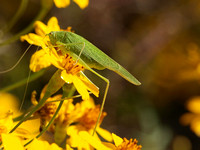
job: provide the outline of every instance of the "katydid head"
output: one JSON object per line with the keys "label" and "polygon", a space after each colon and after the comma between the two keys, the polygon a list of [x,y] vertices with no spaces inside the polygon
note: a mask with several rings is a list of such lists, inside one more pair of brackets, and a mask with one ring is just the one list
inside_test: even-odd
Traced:
{"label": "katydid head", "polygon": [[50,41],[52,45],[56,45],[57,42],[62,42],[66,37],[66,32],[62,31],[53,31],[48,34],[48,35],[50,39]]}
{"label": "katydid head", "polygon": [[51,44],[55,45],[58,40],[57,39],[57,33],[56,32],[58,31],[53,31],[48,34],[48,35],[50,39]]}

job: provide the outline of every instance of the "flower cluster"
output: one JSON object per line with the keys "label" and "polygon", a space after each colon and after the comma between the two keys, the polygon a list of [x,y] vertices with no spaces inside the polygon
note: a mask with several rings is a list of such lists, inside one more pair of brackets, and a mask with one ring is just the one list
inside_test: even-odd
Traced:
{"label": "flower cluster", "polygon": [[[4,109],[2,110],[2,114],[0,120],[0,133],[2,145],[6,150],[18,149],[19,150],[32,150],[36,149],[46,150],[53,150],[72,149],[76,148],[82,150],[91,150],[95,149],[100,150],[140,150],[142,146],[137,144],[138,143],[136,139],[132,140],[133,139],[128,140],[125,138],[123,139],[116,135],[100,127],[100,124],[107,113],[103,112],[98,126],[96,130],[98,134],[95,133],[93,137],[92,134],[100,110],[99,105],[96,105],[91,97],[87,100],[82,101],[75,104],[73,103],[73,99],[69,99],[65,100],[63,105],[56,118],[46,133],[42,135],[39,139],[34,139],[32,143],[31,143],[25,147],[26,142],[35,137],[40,132],[41,128],[45,128],[45,125],[48,124],[58,105],[58,101],[62,100],[60,95],[56,95],[51,97],[46,101],[45,105],[35,112],[31,118],[24,122],[11,135],[9,132],[15,124],[13,121],[13,112],[8,110],[6,114]],[[37,105],[36,94],[34,90],[31,100],[33,105]],[[16,99],[7,99],[10,105],[16,107]],[[40,99],[44,94],[46,86],[40,94]],[[101,142],[100,137],[105,139],[104,140],[108,142]],[[0,96],[7,94],[8,93],[2,93]],[[17,108],[11,107],[9,109],[15,109]],[[7,101],[4,101],[5,106]],[[0,97],[2,99],[4,97]],[[114,141],[114,143],[111,142]]]}
{"label": "flower cluster", "polygon": [[[99,92],[99,91],[98,87],[91,82],[83,73],[84,67],[82,66],[74,60],[72,58],[69,54],[63,54],[59,51],[54,46],[50,44],[50,40],[48,36],[45,35],[49,33],[52,31],[57,31],[64,30],[59,28],[58,22],[56,17],[52,17],[48,22],[47,25],[43,24],[42,22],[38,21],[35,23],[35,30],[36,34],[30,33],[27,35],[21,36],[21,40],[23,41],[25,40],[31,44],[37,45],[42,47],[42,49],[34,53],[31,59],[30,65],[30,69],[34,72],[36,72],[51,65],[53,65],[58,68],[62,70],[61,74],[61,78],[67,83],[73,83],[79,93],[81,94],[83,99],[85,100],[89,99],[89,92],[87,91],[91,91],[95,96],[98,96]],[[71,31],[71,30],[70,26],[64,31]]]}
{"label": "flower cluster", "polygon": [[190,125],[191,130],[198,136],[200,136],[200,109],[199,111],[200,103],[200,97],[198,96],[199,97],[194,97],[189,100],[186,105],[188,110],[191,112],[188,112],[182,115],[180,119],[181,124],[186,125]]}
{"label": "flower cluster", "polygon": [[[84,71],[86,68],[79,63],[78,59],[73,58],[69,53],[64,53],[60,48],[52,44],[48,35],[51,31],[65,31],[72,32],[70,26],[66,29],[61,29],[59,25],[56,17],[51,17],[47,24],[47,25],[37,20],[34,25],[36,34],[32,33],[21,36],[21,40],[42,48],[34,53],[31,58],[29,67],[32,72],[37,72],[50,66],[54,66],[58,69],[51,78],[47,84],[40,93],[39,99],[37,96],[37,92],[33,90],[31,98],[32,105],[31,109],[26,112],[19,111],[17,101],[15,97],[7,93],[0,93],[0,101],[3,107],[0,110],[0,149],[11,150],[15,149],[20,150],[60,150],[65,149],[70,150],[74,149],[83,150],[140,150],[141,146],[136,139],[127,140],[126,138],[122,138],[100,127],[102,121],[107,114],[106,112],[102,112],[103,106],[101,109],[100,105],[96,105],[90,94],[94,94],[97,98],[99,95],[99,88],[85,76]],[[70,0],[54,0],[55,5],[60,8],[68,6],[70,4]],[[72,0],[76,3],[83,9],[88,6],[88,0]],[[73,98],[74,87],[80,95],[74,96]],[[73,99],[76,97],[83,97],[78,102]],[[63,90],[63,94],[57,94],[59,89]]]}

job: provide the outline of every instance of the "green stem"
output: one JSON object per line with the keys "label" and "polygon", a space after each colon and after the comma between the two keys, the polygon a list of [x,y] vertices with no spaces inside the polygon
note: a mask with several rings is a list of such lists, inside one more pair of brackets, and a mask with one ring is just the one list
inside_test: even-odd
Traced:
{"label": "green stem", "polygon": [[[26,78],[22,80],[17,82],[2,89],[0,89],[0,92],[7,92],[19,87],[25,84],[26,84],[27,80],[27,78]],[[30,76],[29,82],[36,80],[38,78],[44,74],[45,70],[44,69],[40,71],[35,73],[34,74]]]}
{"label": "green stem", "polygon": [[23,30],[16,34],[12,37],[5,41],[1,43],[0,42],[0,46],[3,46],[11,43],[19,39],[20,36],[25,34],[29,32],[33,29],[33,23],[34,25],[35,21],[42,20],[46,15],[48,13],[52,6],[53,5],[49,3],[53,3],[50,1],[49,0],[47,4],[44,4],[44,1],[46,0],[43,0],[42,3],[42,7],[40,11],[33,21]]}
{"label": "green stem", "polygon": [[[43,133],[47,131],[47,130],[53,122],[54,121],[56,117],[59,112],[59,110],[60,110],[62,105],[64,102],[65,101],[60,101],[59,105],[56,111],[46,127],[35,137],[38,138],[43,134]],[[63,90],[66,90],[64,91],[63,92],[63,97],[68,98],[72,96],[74,94],[75,90],[74,86],[72,85],[68,85],[67,87],[67,91],[65,87],[66,86],[64,86]],[[26,146],[31,143],[34,139],[32,139],[23,146]]]}
{"label": "green stem", "polygon": [[[73,96],[61,99],[58,100],[46,101],[45,104],[55,102],[65,101],[66,100],[73,99],[81,97],[81,95],[77,95]],[[13,120],[14,122],[19,121],[24,117],[24,114],[23,114],[19,116],[14,118]],[[31,108],[26,111],[28,112],[33,108]],[[92,94],[92,92],[89,92],[89,94]],[[72,95],[71,93],[70,95]]]}
{"label": "green stem", "polygon": [[16,130],[18,126],[19,126],[30,117],[34,113],[44,105],[46,101],[50,96],[54,94],[63,86],[65,82],[60,78],[61,72],[61,70],[57,70],[51,78],[48,83],[46,89],[45,93],[43,97],[36,106],[31,109],[30,112],[29,112],[26,114],[24,116],[19,122],[20,123],[16,123],[18,124],[14,126],[14,128],[8,133],[11,133]]}
{"label": "green stem", "polygon": [[[60,101],[59,105],[56,111],[48,124],[36,137],[37,138],[39,138],[45,131],[46,133],[47,128],[48,129],[55,119],[58,113],[61,108],[62,105],[64,101]],[[32,139],[23,146],[26,146],[31,143],[34,139]]]}
{"label": "green stem", "polygon": [[29,112],[27,113],[29,114],[25,114],[23,118],[21,119],[17,125],[15,125],[15,127],[8,133],[11,133],[16,130],[19,126],[20,125],[30,117],[31,117],[31,115],[37,111],[42,105],[43,107],[43,105],[45,102],[51,95],[50,93],[45,93],[44,97],[40,100],[38,104]]}
{"label": "green stem", "polygon": [[[61,99],[58,100],[46,101],[45,104],[50,103],[63,101],[71,99],[73,99],[81,97],[81,95],[77,95],[73,96]],[[24,117],[26,113],[24,114],[23,114],[19,116],[14,118],[13,120],[14,122],[19,121]],[[26,111],[27,112],[28,112],[33,108],[31,108]]]}
{"label": "green stem", "polygon": [[27,113],[31,111],[29,110],[31,110],[35,107],[31,107],[27,110],[21,115],[17,117],[13,118],[14,123],[15,122],[19,121],[26,116]]}
{"label": "green stem", "polygon": [[5,25],[5,27],[1,30],[3,30],[3,34],[1,35],[3,35],[9,31],[15,24],[24,13],[24,12],[26,9],[28,2],[28,0],[22,0],[20,5],[17,11],[13,17],[8,23],[9,24]]}

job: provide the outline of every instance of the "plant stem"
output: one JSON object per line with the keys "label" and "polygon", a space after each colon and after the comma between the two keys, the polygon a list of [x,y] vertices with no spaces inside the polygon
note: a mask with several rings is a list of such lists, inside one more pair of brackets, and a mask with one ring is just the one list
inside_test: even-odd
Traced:
{"label": "plant stem", "polygon": [[10,30],[15,24],[24,13],[24,11],[25,11],[29,0],[21,0],[21,3],[17,11],[10,21],[6,24],[8,25],[5,25],[3,29],[2,28],[3,34],[0,36],[2,36],[9,31],[10,31]]}
{"label": "plant stem", "polygon": [[[46,127],[35,137],[38,138],[43,134],[43,133],[47,131],[47,130],[53,122],[54,121],[56,117],[59,112],[60,108],[61,110],[62,105],[64,102],[65,101],[60,101],[58,108],[57,107],[56,111]],[[63,98],[67,98],[72,96],[74,94],[75,90],[74,86],[72,85],[67,85],[67,89],[65,88],[62,89],[66,91],[63,91]],[[31,139],[31,140],[27,142],[24,146],[26,146],[31,143],[34,139]]]}
{"label": "plant stem", "polygon": [[[26,78],[22,80],[17,82],[2,89],[0,89],[0,92],[7,92],[19,87],[25,84],[26,84],[27,80],[27,78]],[[29,81],[30,82],[35,80],[44,74],[45,70],[44,69],[40,71],[35,73],[34,74],[30,76]]]}
{"label": "plant stem", "polygon": [[[50,4],[45,5],[43,1],[45,0],[43,0],[42,3],[42,7],[40,11],[33,21],[23,30],[16,34],[12,37],[1,43],[0,42],[0,46],[3,46],[11,43],[19,39],[20,36],[25,34],[29,32],[33,29],[33,23],[34,25],[35,21],[40,20],[42,20],[46,15],[49,11],[51,9],[52,5]],[[50,0],[49,3],[51,2]]]}

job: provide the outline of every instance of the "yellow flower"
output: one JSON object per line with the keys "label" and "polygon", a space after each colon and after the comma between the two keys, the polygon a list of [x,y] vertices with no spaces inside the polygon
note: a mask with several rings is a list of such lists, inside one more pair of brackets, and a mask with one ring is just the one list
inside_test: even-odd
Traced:
{"label": "yellow flower", "polygon": [[[48,124],[51,119],[56,111],[59,104],[59,101],[55,102],[49,102],[52,101],[57,100],[61,100],[62,96],[62,95],[58,94],[60,95],[56,95],[52,97],[49,97],[46,101],[46,102],[40,109],[35,112],[34,116],[40,115],[39,116],[39,117],[41,120],[41,126],[44,127]],[[33,91],[32,94],[31,101],[33,105],[37,105],[38,103],[38,101],[36,99],[36,91]],[[40,101],[43,98],[44,94],[46,91],[46,86],[45,86],[42,91],[40,95]],[[51,128],[50,129],[51,131]]]}
{"label": "yellow flower", "polygon": [[15,123],[13,122],[12,113],[13,112],[7,112],[6,114],[2,115],[1,114],[0,123],[0,141],[2,141],[3,145],[4,146],[6,150],[19,149],[19,150],[23,148],[24,147],[20,144],[26,141],[23,141],[27,139],[31,139],[34,138],[38,133],[39,135],[40,124],[40,120],[38,119],[34,119],[28,120],[24,122],[11,134],[9,134],[9,131],[14,127]]}
{"label": "yellow flower", "polygon": [[[61,8],[67,7],[70,3],[70,0],[54,0],[54,2],[56,6],[56,7]],[[88,6],[89,2],[89,0],[72,0],[82,9],[83,9]]]}
{"label": "yellow flower", "polygon": [[[31,59],[30,65],[30,69],[34,72],[36,72],[51,65],[53,65],[58,68],[62,70],[61,74],[61,78],[67,83],[69,84],[73,83],[77,90],[82,96],[83,101],[84,100],[88,100],[89,98],[89,92],[87,91],[91,91],[94,95],[98,97],[99,91],[98,87],[91,82],[83,73],[84,67],[77,62],[72,59],[72,57],[67,54],[64,55],[50,44],[50,42],[49,37],[45,35],[49,33],[52,31],[57,31],[61,30],[58,24],[56,17],[52,17],[48,22],[47,25],[43,24],[42,22],[38,21],[35,23],[35,30],[36,34],[31,33],[27,35],[21,36],[21,40],[23,41],[25,40],[31,44],[37,45],[42,47],[42,49],[34,53]],[[71,31],[71,28],[67,28],[66,31]]]}
{"label": "yellow flower", "polygon": [[[65,131],[68,125],[71,124],[76,117],[76,115],[72,115],[74,114],[70,112],[72,112],[74,108],[74,104],[71,102],[74,100],[70,99],[69,100],[65,100],[60,110],[51,126],[47,129],[52,133],[54,133],[54,138],[56,143],[59,144],[62,142],[66,135]],[[45,127],[49,122],[52,118],[57,109],[59,102],[62,98],[62,95],[54,95],[56,96],[50,97],[48,98],[46,102],[34,115],[35,116],[39,116],[39,117],[41,120],[41,127]],[[38,104],[38,102],[36,99],[36,93],[37,92],[33,91],[31,100],[34,106]],[[45,86],[42,91],[40,95],[40,100],[42,99],[46,90],[46,86]],[[45,138],[44,138],[46,141],[49,136],[48,136]],[[70,115],[71,117],[68,116]],[[78,115],[78,112],[77,113]]]}
{"label": "yellow flower", "polygon": [[16,97],[11,94],[7,93],[0,93],[0,105],[1,103],[0,108],[0,116],[6,113],[11,110],[13,113],[14,117],[19,115],[21,114],[19,110],[19,101]]}
{"label": "yellow flower", "polygon": [[9,133],[9,132],[12,128],[14,126],[13,119],[13,113],[9,111],[10,112],[4,113],[6,114],[1,114],[0,119],[0,135],[3,133]]}
{"label": "yellow flower", "polygon": [[[5,149],[6,150],[25,150],[24,144],[22,140],[18,137],[14,135],[10,134],[2,134],[2,142],[3,146]],[[26,145],[26,150],[64,150],[56,144],[54,143],[50,144],[46,141],[38,140],[39,139],[34,139],[33,142],[31,142],[27,147]],[[68,150],[74,150],[68,145],[66,145],[67,149]]]}
{"label": "yellow flower", "polygon": [[[18,99],[14,96],[8,93],[0,93],[0,104],[1,102],[0,111],[0,138],[2,134],[8,134],[13,127],[15,126],[16,122],[13,122],[13,117],[16,116],[20,115],[21,113],[18,106],[19,106]],[[34,138],[38,133],[39,135],[40,121],[39,119],[30,119],[32,120],[27,120],[20,125],[12,134],[23,139],[27,139]],[[1,142],[1,137],[0,140]]]}
{"label": "yellow flower", "polygon": [[85,140],[87,142],[92,146],[98,150],[141,150],[142,146],[141,145],[137,145],[138,141],[136,139],[132,140],[133,139],[128,140],[125,138],[123,138],[123,139],[113,133],[112,132],[112,137],[114,141],[114,144],[106,142],[102,142],[97,140],[87,132],[83,131],[82,130],[79,134],[81,138]]}
{"label": "yellow flower", "polygon": [[116,147],[116,150],[125,150],[123,149],[130,150],[139,150],[143,147],[141,145],[137,145],[138,141],[136,139],[132,140],[134,139],[126,140],[128,139],[124,138],[123,139],[113,133],[112,132],[112,136]]}
{"label": "yellow flower", "polygon": [[[40,119],[38,118],[32,118],[30,119],[25,121],[12,133],[15,135],[22,138],[23,139],[30,139],[28,140],[35,138],[40,132]],[[16,124],[18,123],[13,123]]]}
{"label": "yellow flower", "polygon": [[54,143],[50,144],[46,141],[42,141],[37,139],[33,139],[35,140],[29,145],[28,144],[28,149],[26,150],[62,150],[62,148],[61,148],[57,145]]}
{"label": "yellow flower", "polygon": [[80,117],[81,111],[78,106],[79,106],[79,104],[78,102],[75,106],[73,103],[73,100],[71,99],[64,101],[64,103],[60,111],[59,112],[57,119],[56,119],[54,124],[55,124],[54,138],[56,143],[59,144],[60,144],[65,140],[67,133],[66,131],[70,124],[75,123],[76,123],[78,118]]}
{"label": "yellow flower", "polygon": [[[86,131],[90,134],[92,134],[99,114],[100,109],[98,105],[96,107],[92,98],[91,98],[87,101],[83,101],[80,103],[76,105],[80,106],[76,108],[80,110],[79,117],[77,120],[77,123],[74,125],[70,125],[67,129],[67,134],[69,135],[69,139],[67,139],[67,143],[73,147],[77,147],[79,149],[90,149],[90,144],[82,139],[79,134],[82,131]],[[100,124],[106,114],[107,113],[103,112],[96,130],[99,135],[108,141],[112,141],[112,138],[111,133],[104,129],[99,127]],[[95,132],[94,137],[97,141],[101,141],[96,133]]]}
{"label": "yellow flower", "polygon": [[20,138],[11,134],[2,134],[2,144],[5,150],[25,150],[25,148],[23,146],[22,142]]}
{"label": "yellow flower", "polygon": [[187,104],[187,109],[191,112],[186,113],[181,116],[180,121],[183,125],[190,125],[191,130],[198,136],[200,136],[200,97],[195,97],[191,99],[190,99]]}

